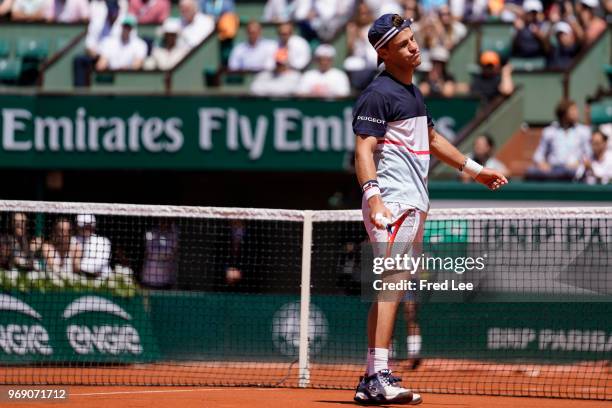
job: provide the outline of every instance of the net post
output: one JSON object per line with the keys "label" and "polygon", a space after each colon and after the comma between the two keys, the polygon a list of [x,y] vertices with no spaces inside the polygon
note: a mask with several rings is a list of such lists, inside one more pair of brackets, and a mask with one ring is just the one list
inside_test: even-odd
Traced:
{"label": "net post", "polygon": [[303,228],[302,251],[301,282],[300,309],[299,356],[298,364],[299,370],[299,387],[307,387],[310,382],[309,355],[309,342],[308,340],[309,322],[310,291],[311,271],[312,226],[312,211],[306,210],[304,213]]}

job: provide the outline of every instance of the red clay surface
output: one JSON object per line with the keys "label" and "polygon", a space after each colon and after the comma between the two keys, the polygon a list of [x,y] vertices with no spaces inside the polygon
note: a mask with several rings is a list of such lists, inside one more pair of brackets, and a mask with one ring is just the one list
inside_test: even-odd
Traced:
{"label": "red clay surface", "polygon": [[[352,400],[353,392],[345,390],[283,389],[263,388],[197,388],[175,387],[154,388],[136,387],[92,387],[74,386],[69,388],[69,400],[64,402],[37,402],[3,403],[2,406],[14,406],[18,408],[35,408],[56,406],[62,408],[137,408],[141,407],[152,408],[242,408],[246,407],[255,408],[283,407],[300,408],[310,408],[357,407]],[[611,402],[532,398],[423,394],[424,402],[419,407],[452,408],[508,408],[527,407],[550,408],[589,408],[610,406]]]}
{"label": "red clay surface", "polygon": [[[103,407],[190,408],[213,407],[217,408],[312,407],[357,406],[352,403],[353,389],[363,368],[359,365],[335,364],[312,364],[310,382],[315,389],[286,388],[298,386],[296,365],[277,363],[175,362],[138,365],[75,367],[46,367],[26,366],[0,367],[0,384],[19,384],[64,385],[69,388],[70,398],[68,402],[21,403],[10,406],[25,407],[58,406],[67,408],[78,407]],[[612,367],[606,362],[565,365],[501,364],[464,360],[428,359],[415,371],[405,370],[401,363],[397,362],[391,366],[404,380],[403,384],[425,395],[423,407],[492,407],[497,408],[514,407],[612,407]],[[0,407],[9,404],[0,401]],[[244,387],[248,385],[261,387]]]}
{"label": "red clay surface", "polygon": [[[543,397],[612,400],[612,367],[606,362],[564,365],[504,364],[464,360],[427,359],[417,371],[405,370],[402,363],[392,363],[391,368],[403,378],[405,384],[418,392],[427,393]],[[26,366],[0,367],[0,384],[83,385],[124,386],[242,386],[298,387],[297,365],[285,363],[243,362],[175,362],[136,365],[77,367],[44,367]],[[310,384],[315,388],[353,389],[364,366],[344,364],[312,364],[310,374]]]}

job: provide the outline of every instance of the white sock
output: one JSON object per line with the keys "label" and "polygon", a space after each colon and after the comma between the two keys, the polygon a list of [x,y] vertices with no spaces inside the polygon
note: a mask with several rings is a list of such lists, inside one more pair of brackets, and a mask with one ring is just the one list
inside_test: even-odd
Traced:
{"label": "white sock", "polygon": [[407,337],[407,347],[408,355],[410,358],[414,358],[419,356],[421,350],[422,340],[421,336],[419,335],[410,335],[408,336]]}
{"label": "white sock", "polygon": [[389,350],[382,348],[368,348],[367,365],[367,375],[369,376],[374,374],[384,369],[388,369]]}

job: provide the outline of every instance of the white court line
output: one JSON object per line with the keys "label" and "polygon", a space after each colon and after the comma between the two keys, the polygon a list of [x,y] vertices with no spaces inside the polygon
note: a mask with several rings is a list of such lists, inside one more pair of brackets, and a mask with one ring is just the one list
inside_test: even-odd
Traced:
{"label": "white court line", "polygon": [[132,391],[99,392],[93,393],[69,393],[69,397],[78,396],[96,396],[111,395],[134,394],[141,394],[164,393],[194,392],[230,390],[235,391],[243,390],[254,391],[276,391],[280,389],[276,388],[255,388],[257,387],[249,388],[241,388],[224,387],[220,388],[208,388],[192,389],[170,390],[154,390]]}

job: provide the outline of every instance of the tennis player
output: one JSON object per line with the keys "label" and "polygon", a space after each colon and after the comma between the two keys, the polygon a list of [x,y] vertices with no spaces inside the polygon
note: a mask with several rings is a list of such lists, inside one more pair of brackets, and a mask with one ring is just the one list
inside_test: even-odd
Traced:
{"label": "tennis player", "polygon": [[[427,183],[430,153],[445,163],[467,174],[493,191],[507,183],[507,179],[499,172],[483,167],[465,156],[435,131],[433,122],[427,111],[422,95],[412,81],[414,71],[421,61],[419,48],[410,27],[411,21],[403,19],[400,15],[387,14],[378,18],[369,30],[368,38],[387,68],[363,92],[356,103],[353,113],[353,129],[356,135],[356,174],[363,191],[362,207],[364,222],[371,242],[388,243],[392,237],[401,236],[404,242],[422,242],[424,224],[429,206]],[[368,339],[367,372],[360,380],[354,399],[357,403],[368,404],[402,403],[415,405],[422,402],[420,395],[400,386],[400,379],[392,375],[388,365],[389,347],[401,297],[394,301],[374,301],[368,315]]]}

